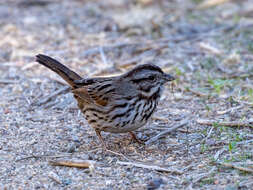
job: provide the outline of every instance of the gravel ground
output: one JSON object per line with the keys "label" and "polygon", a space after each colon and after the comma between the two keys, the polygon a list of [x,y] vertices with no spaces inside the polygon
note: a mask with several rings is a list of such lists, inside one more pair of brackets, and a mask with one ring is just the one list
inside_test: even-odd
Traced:
{"label": "gravel ground", "polygon": [[[233,1],[213,6],[203,4],[203,0],[175,0],[171,1],[133,0],[106,1],[90,0],[48,0],[1,0],[0,5],[0,170],[0,189],[158,189],[252,189],[253,183],[253,74],[253,5],[251,1]],[[89,127],[76,105],[74,98],[65,83],[54,73],[34,62],[34,56],[39,53],[47,54],[56,58],[83,76],[89,77],[120,74],[138,64],[152,62],[178,78],[172,85],[167,85],[156,113],[145,127],[135,132],[142,140],[148,140],[172,127],[178,126],[182,121],[186,122],[183,126],[146,145],[141,145],[131,140],[129,134],[102,134],[111,151],[103,151],[93,129]],[[61,160],[74,161],[89,161],[91,167],[85,168],[55,166],[50,163]]]}

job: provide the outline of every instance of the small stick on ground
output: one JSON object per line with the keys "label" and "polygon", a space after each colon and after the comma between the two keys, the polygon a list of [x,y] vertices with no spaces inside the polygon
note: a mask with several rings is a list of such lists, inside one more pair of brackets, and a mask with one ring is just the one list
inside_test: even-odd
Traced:
{"label": "small stick on ground", "polygon": [[215,161],[219,159],[219,156],[227,149],[223,148],[216,152],[215,156],[214,154],[214,159]]}
{"label": "small stick on ground", "polygon": [[114,151],[107,149],[105,149],[105,151],[116,155],[121,156],[127,160],[131,160],[124,155],[125,154],[119,153],[118,153]]}
{"label": "small stick on ground", "polygon": [[208,177],[210,175],[214,172],[215,168],[214,166],[208,173],[204,173],[199,175],[196,179],[193,180],[193,184],[197,183],[198,182],[204,178]]}
{"label": "small stick on ground", "polygon": [[201,144],[205,143],[211,135],[214,128],[213,126],[208,133],[209,134],[205,137],[207,138],[205,138],[199,143]]}
{"label": "small stick on ground", "polygon": [[235,165],[236,164],[226,163],[222,163],[218,162],[220,163],[216,163],[222,165],[223,166],[232,168],[240,170],[246,172],[253,173],[253,169],[249,168],[247,168]]}
{"label": "small stick on ground", "polygon": [[234,111],[238,109],[244,108],[243,107],[243,105],[238,105],[240,106],[233,107],[226,110],[221,111],[217,111],[217,114],[220,115],[226,114],[226,113]]}
{"label": "small stick on ground", "polygon": [[126,162],[118,161],[117,163],[121,165],[129,165],[143,168],[148,169],[154,170],[162,172],[166,172],[178,174],[180,175],[184,173],[183,172],[179,170],[177,170],[167,169],[167,168],[155,165],[151,165],[151,163],[147,163],[133,162]]}
{"label": "small stick on ground", "polygon": [[177,125],[175,125],[175,126],[164,131],[163,131],[154,137],[153,137],[146,142],[144,143],[147,145],[148,145],[153,142],[156,141],[161,138],[165,136],[169,133],[176,130],[177,129],[185,125],[189,122],[189,119],[188,118],[183,120]]}
{"label": "small stick on ground", "polygon": [[52,99],[61,94],[66,92],[70,90],[70,87],[69,86],[65,86],[60,89],[54,92],[48,96],[41,99],[40,101],[32,103],[34,105],[40,106],[47,103],[48,102]]}
{"label": "small stick on ground", "polygon": [[63,184],[62,183],[58,175],[55,173],[51,171],[48,176],[50,178],[54,181],[59,184]]}
{"label": "small stick on ground", "polygon": [[164,121],[162,122],[168,123],[169,121],[169,119],[162,117],[156,116],[152,116],[152,119],[155,120]]}
{"label": "small stick on ground", "polygon": [[50,163],[50,164],[54,166],[63,166],[72,167],[83,168],[87,168],[94,167],[93,164],[94,166],[94,161],[86,160],[52,160],[48,162]]}
{"label": "small stick on ground", "polygon": [[57,158],[70,156],[73,154],[61,154],[57,155],[32,155],[28,156],[15,160],[16,162],[32,158],[37,158],[35,159],[42,158]]}
{"label": "small stick on ground", "polygon": [[193,189],[193,185],[200,181],[204,178],[208,177],[209,176],[214,172],[215,168],[214,166],[209,172],[200,174],[194,179],[193,180],[190,184],[187,189]]}
{"label": "small stick on ground", "polygon": [[207,43],[201,42],[199,44],[200,48],[202,48],[202,49],[207,51],[211,53],[211,54],[218,55],[222,55],[223,53],[223,52],[215,47],[214,47]]}
{"label": "small stick on ground", "polygon": [[207,0],[201,3],[197,6],[197,9],[205,9],[215,6],[222,4],[223,4],[230,1],[231,0]]}
{"label": "small stick on ground", "polygon": [[20,82],[16,80],[14,80],[0,79],[0,84],[15,84]]}
{"label": "small stick on ground", "polygon": [[187,90],[196,95],[202,97],[206,97],[210,95],[203,93],[199,91],[197,91],[193,89],[190,88],[188,89]]}
{"label": "small stick on ground", "polygon": [[224,126],[233,127],[252,127],[253,129],[253,121],[249,120],[251,121],[232,121],[234,122],[224,121],[225,122],[221,121],[212,120],[202,119],[200,118],[195,121],[198,123],[204,125],[211,125],[216,124]]}

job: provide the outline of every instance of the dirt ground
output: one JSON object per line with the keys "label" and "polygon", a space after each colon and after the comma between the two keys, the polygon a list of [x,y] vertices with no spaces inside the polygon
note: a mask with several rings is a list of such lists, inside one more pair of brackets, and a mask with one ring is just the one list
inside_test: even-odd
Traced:
{"label": "dirt ground", "polygon": [[[0,189],[137,189],[224,189],[228,190],[245,189],[253,189],[253,35],[253,4],[251,0],[231,1],[213,6],[201,0],[108,0],[104,1],[94,0],[1,0],[0,5],[0,156]],[[157,110],[148,124],[136,132],[137,136],[148,143],[141,145],[132,141],[129,134],[102,134],[111,151],[103,151],[94,131],[87,123],[77,107],[74,99],[66,84],[55,74],[34,61],[37,53],[47,54],[57,59],[85,77],[113,75],[123,73],[137,65],[149,62],[156,64],[177,78],[173,84],[166,87]],[[90,168],[79,168],[52,165],[52,161],[60,160],[88,162]],[[155,136],[168,130],[166,134],[156,140],[152,141]],[[169,132],[173,127],[178,129]]]}

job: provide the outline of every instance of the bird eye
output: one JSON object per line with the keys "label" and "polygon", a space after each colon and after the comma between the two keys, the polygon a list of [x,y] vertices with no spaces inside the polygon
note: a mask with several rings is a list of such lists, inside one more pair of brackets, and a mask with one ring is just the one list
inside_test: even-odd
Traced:
{"label": "bird eye", "polygon": [[148,77],[148,79],[153,81],[153,80],[156,78],[152,75]]}

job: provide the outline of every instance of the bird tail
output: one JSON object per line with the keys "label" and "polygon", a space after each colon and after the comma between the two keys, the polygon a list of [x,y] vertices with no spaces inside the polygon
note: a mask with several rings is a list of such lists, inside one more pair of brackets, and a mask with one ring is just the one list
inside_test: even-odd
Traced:
{"label": "bird tail", "polygon": [[65,66],[56,60],[48,56],[40,54],[39,54],[37,55],[36,56],[36,61],[42,65],[43,65],[51,70],[55,72],[63,78],[70,86],[74,88],[76,87],[75,80],[80,80],[83,78],[76,73]]}

